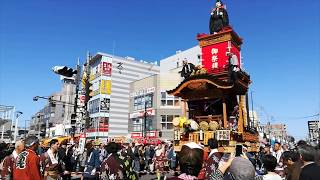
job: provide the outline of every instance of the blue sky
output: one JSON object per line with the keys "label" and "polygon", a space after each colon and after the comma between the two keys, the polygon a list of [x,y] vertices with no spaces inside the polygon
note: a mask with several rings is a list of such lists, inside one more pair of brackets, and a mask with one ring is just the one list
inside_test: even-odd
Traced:
{"label": "blue sky", "polygon": [[[38,95],[45,96],[60,90],[61,84],[58,76],[51,71],[51,66],[60,65],[75,66],[78,56],[83,61],[87,51],[94,53],[100,51],[112,54],[115,45],[114,53],[119,56],[130,56],[149,61],[159,60],[171,55],[176,51],[191,48],[197,44],[196,33],[208,32],[208,25],[210,9],[214,6],[214,0],[163,0],[159,1],[145,0],[112,0],[30,0],[26,1],[10,0],[1,0],[0,5],[0,104],[13,105],[19,110],[24,112],[22,119],[30,119],[31,115],[41,108],[45,102],[33,102],[32,97]],[[273,123],[286,123],[289,129],[289,133],[299,138],[305,137],[307,132],[307,121],[315,118],[301,118],[319,113],[320,109],[320,11],[320,2],[316,0],[285,0],[279,1],[237,0],[225,0],[231,24],[243,39],[242,54],[246,70],[250,73],[253,83],[251,87],[253,94],[255,107],[261,115],[261,120],[265,123],[268,115]]]}

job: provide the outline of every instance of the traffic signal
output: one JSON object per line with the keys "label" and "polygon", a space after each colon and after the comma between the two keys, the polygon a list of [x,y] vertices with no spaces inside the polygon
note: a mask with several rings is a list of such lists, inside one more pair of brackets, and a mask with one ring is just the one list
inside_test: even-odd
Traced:
{"label": "traffic signal", "polygon": [[85,104],[89,102],[89,101],[94,95],[93,88],[93,84],[88,81],[86,84],[85,91]]}
{"label": "traffic signal", "polygon": [[54,66],[52,69],[54,72],[60,75],[68,77],[71,77],[75,74],[77,74],[77,70],[71,69],[73,68],[69,68],[66,66]]}
{"label": "traffic signal", "polygon": [[71,114],[71,126],[75,126],[76,122],[76,114]]}

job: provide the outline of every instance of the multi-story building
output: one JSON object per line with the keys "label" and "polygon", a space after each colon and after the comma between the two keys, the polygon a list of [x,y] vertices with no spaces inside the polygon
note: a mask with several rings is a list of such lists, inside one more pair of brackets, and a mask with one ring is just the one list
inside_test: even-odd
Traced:
{"label": "multi-story building", "polygon": [[130,94],[129,109],[130,107],[129,121],[128,125],[131,138],[143,138],[141,137],[157,138],[159,137],[159,133],[161,129],[160,125],[159,118],[160,96],[159,86],[160,84],[160,78],[159,73],[130,83]]}
{"label": "multi-story building", "polygon": [[196,46],[191,48],[184,51],[178,51],[173,55],[166,58],[160,61],[160,105],[158,110],[158,114],[160,125],[160,129],[162,133],[162,139],[173,139],[174,134],[172,121],[174,117],[183,116],[182,108],[185,104],[181,100],[181,98],[175,97],[167,94],[166,90],[171,90],[175,88],[183,79],[179,73],[183,66],[183,61],[186,60],[190,63],[197,65],[201,64],[201,50],[199,46]]}
{"label": "multi-story building", "polygon": [[15,114],[15,108],[14,106],[0,105],[0,121],[1,135],[1,141],[10,142],[13,137],[12,134],[13,136],[15,125],[13,124],[15,121],[15,117],[14,112]]}
{"label": "multi-story building", "polygon": [[249,116],[251,124],[252,122],[251,127],[254,127],[256,130],[259,125],[259,121],[260,123],[259,117],[256,111],[249,111]]}
{"label": "multi-story building", "polygon": [[[160,75],[151,76],[132,82],[130,86],[130,111],[129,130],[131,137],[136,138],[146,137],[173,140],[173,126],[172,122],[174,117],[182,116],[182,103],[181,99],[167,94],[166,91],[174,88],[183,80],[179,72],[182,68],[184,59],[185,60],[196,65],[201,64],[201,52],[199,46],[194,47],[184,51],[177,51],[175,54],[160,61]],[[147,112],[145,117],[145,112]]]}
{"label": "multi-story building", "polygon": [[131,57],[120,57],[103,53],[97,53],[94,57],[90,59],[90,82],[92,85],[93,95],[88,104],[88,109],[91,120],[90,128],[87,129],[87,137],[98,137],[102,138],[120,136],[128,136],[129,105],[130,83],[137,80],[156,74],[160,73],[159,66],[155,63],[148,63],[142,60],[138,61]]}
{"label": "multi-story building", "polygon": [[265,125],[261,125],[260,128],[266,136],[266,137],[272,141],[283,142],[285,142],[287,139],[287,129],[285,124],[271,124],[269,123]]}
{"label": "multi-story building", "polygon": [[60,92],[50,95],[51,101],[48,101],[46,105],[31,118],[30,125],[30,130],[29,134],[31,134],[43,137],[47,137],[62,136],[69,135],[74,132],[71,126],[71,116],[74,112],[75,92],[75,83],[73,79],[67,78],[62,78],[62,87]]}

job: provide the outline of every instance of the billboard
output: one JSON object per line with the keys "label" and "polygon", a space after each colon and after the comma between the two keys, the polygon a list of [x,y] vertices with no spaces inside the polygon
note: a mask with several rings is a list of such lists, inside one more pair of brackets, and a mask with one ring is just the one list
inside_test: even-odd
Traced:
{"label": "billboard", "polygon": [[91,101],[89,101],[89,113],[92,114],[100,112],[99,111],[100,102],[100,98],[96,99],[95,99]]}
{"label": "billboard", "polygon": [[308,121],[308,125],[309,135],[311,141],[317,141],[319,138],[319,121]]}
{"label": "billboard", "polygon": [[111,76],[112,68],[112,64],[107,62],[101,62],[101,66],[100,64],[101,70],[101,74],[105,76]]}
{"label": "billboard", "polygon": [[102,98],[100,102],[100,112],[107,113],[109,113],[110,109],[110,99],[106,98]]}
{"label": "billboard", "polygon": [[100,93],[102,94],[106,94],[110,95],[111,93],[111,80],[101,80],[100,87]]}

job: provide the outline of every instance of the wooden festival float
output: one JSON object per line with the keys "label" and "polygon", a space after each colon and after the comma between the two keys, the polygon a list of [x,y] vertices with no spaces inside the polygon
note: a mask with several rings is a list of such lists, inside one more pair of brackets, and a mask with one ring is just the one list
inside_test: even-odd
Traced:
{"label": "wooden festival float", "polygon": [[213,34],[198,34],[197,38],[201,49],[202,61],[201,65],[197,66],[191,75],[185,79],[174,89],[167,91],[168,94],[182,98],[183,102],[182,108],[184,116],[173,119],[174,129],[174,138],[175,150],[179,151],[182,145],[191,141],[208,145],[208,138],[214,138],[219,141],[219,152],[234,152],[236,144],[246,144],[249,151],[258,151],[259,147],[258,138],[258,134],[254,129],[253,124],[250,120],[249,116],[248,95],[249,86],[251,82],[250,77],[242,68],[241,55],[241,50],[242,40],[232,28],[229,26],[217,33]]}

